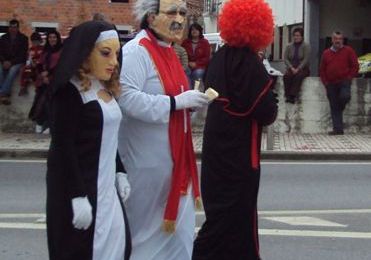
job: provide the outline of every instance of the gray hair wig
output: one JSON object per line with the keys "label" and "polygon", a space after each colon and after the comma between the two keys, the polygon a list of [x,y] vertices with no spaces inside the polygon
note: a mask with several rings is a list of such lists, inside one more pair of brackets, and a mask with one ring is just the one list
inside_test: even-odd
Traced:
{"label": "gray hair wig", "polygon": [[159,5],[160,0],[137,0],[134,6],[134,13],[138,21],[142,21],[149,13],[158,13]]}

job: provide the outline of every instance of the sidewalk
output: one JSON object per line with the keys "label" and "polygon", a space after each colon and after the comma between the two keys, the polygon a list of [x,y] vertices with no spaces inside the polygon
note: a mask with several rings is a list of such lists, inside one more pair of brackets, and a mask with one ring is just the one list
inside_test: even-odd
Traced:
{"label": "sidewalk", "polygon": [[[262,159],[271,160],[366,160],[371,161],[371,134],[367,135],[362,135],[348,134],[341,136],[329,136],[325,134],[281,134],[275,133],[274,140],[273,150],[266,150],[266,135],[263,133],[262,144]],[[46,158],[48,148],[50,141],[49,135],[35,134],[10,134],[0,133],[0,158],[15,159],[42,159]],[[201,129],[195,129],[193,135],[194,148],[199,159],[202,149],[202,133]]]}

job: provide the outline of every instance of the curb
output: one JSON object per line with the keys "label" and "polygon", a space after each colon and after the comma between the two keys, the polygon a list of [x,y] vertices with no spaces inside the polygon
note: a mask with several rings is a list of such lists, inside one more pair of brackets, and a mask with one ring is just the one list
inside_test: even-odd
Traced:
{"label": "curb", "polygon": [[[261,160],[270,160],[275,161],[279,160],[286,161],[314,161],[312,160],[331,161],[337,160],[346,161],[371,161],[371,152],[314,152],[292,151],[268,151],[264,150],[261,154]],[[48,150],[42,149],[0,149],[0,159],[47,159]],[[199,161],[201,158],[201,151],[196,151],[196,157]]]}
{"label": "curb", "polygon": [[[371,161],[371,152],[315,152],[293,151],[267,151],[265,150],[261,152],[261,160],[279,161],[316,161],[314,160],[329,161]],[[201,151],[196,151],[196,156],[199,161],[201,158]]]}

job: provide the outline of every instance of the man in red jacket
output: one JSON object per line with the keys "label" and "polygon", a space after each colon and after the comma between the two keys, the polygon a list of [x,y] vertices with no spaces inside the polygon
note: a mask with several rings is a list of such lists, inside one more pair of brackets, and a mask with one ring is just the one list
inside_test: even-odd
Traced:
{"label": "man in red jacket", "polygon": [[343,112],[347,103],[350,101],[351,95],[350,88],[352,79],[358,74],[359,65],[355,51],[350,46],[344,46],[344,35],[340,32],[334,32],[332,36],[332,46],[323,52],[320,67],[320,76],[321,80],[326,87],[327,95],[330,105],[331,115],[333,126],[333,131],[329,131],[329,135],[344,135],[343,122]]}

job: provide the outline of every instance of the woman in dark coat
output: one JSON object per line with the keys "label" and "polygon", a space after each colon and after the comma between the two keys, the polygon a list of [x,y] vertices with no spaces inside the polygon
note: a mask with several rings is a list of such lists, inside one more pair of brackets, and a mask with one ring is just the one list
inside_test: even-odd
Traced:
{"label": "woman in dark coat", "polygon": [[127,224],[123,202],[128,196],[130,188],[127,181],[125,171],[117,151],[118,131],[122,115],[119,107],[115,99],[120,93],[118,78],[118,64],[117,60],[120,47],[117,33],[112,25],[105,22],[91,21],[82,24],[74,28],[66,42],[52,82],[51,105],[51,142],[47,165],[47,224],[48,246],[50,259],[77,260],[105,259],[120,260],[129,259],[131,247],[129,230]]}
{"label": "woman in dark coat", "polygon": [[29,115],[30,119],[36,122],[36,126],[35,133],[48,133],[49,123],[48,115],[49,115],[48,99],[49,91],[49,86],[54,74],[54,70],[59,60],[62,47],[62,42],[61,37],[59,32],[55,30],[47,33],[45,46],[41,55],[36,69],[38,74],[37,79],[35,83],[36,91],[33,103]]}
{"label": "woman in dark coat", "polygon": [[206,220],[198,234],[194,244],[193,260],[260,260],[257,221],[257,200],[260,177],[260,148],[262,127],[274,122],[277,112],[277,101],[271,89],[271,80],[257,54],[257,50],[261,49],[270,43],[273,33],[273,22],[271,10],[262,0],[230,0],[225,4],[220,17],[220,23],[221,37],[225,40],[226,44],[214,54],[205,75],[205,88],[213,87],[219,94],[219,98],[209,105],[204,132],[201,175],[201,192],[205,210]]}

